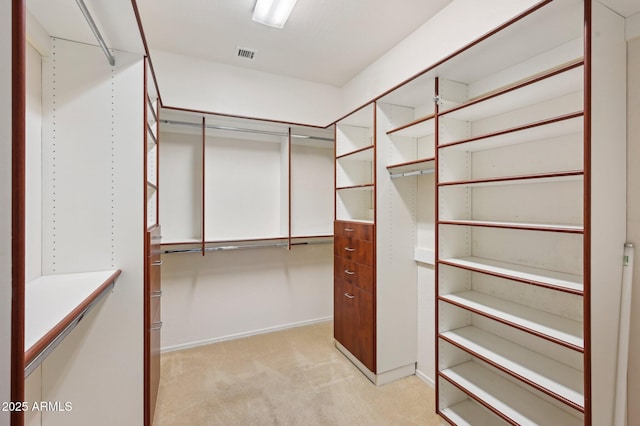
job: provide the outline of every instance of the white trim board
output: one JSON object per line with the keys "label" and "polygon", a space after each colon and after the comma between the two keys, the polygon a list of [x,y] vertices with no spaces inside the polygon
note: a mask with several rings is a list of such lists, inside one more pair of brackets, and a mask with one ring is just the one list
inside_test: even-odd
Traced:
{"label": "white trim board", "polygon": [[315,319],[285,324],[239,333],[202,340],[182,344],[163,347],[161,349],[161,354],[182,350],[189,349],[201,346],[232,340],[263,334],[299,327],[316,324],[333,320],[333,316],[328,316]]}

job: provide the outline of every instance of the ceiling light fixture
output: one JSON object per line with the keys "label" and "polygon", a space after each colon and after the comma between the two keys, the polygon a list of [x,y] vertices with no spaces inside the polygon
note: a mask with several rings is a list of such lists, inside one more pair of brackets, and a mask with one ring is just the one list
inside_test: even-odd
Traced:
{"label": "ceiling light fixture", "polygon": [[297,0],[257,0],[253,13],[253,21],[269,26],[277,28],[283,28],[287,20],[295,5]]}

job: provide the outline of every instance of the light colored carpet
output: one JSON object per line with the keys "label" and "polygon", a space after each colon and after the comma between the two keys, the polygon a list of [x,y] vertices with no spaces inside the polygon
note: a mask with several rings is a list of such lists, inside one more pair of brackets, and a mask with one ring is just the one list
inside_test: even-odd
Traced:
{"label": "light colored carpet", "polygon": [[161,361],[161,379],[154,426],[243,425],[440,425],[440,419],[434,412],[434,391],[425,383],[414,376],[381,386],[375,386],[334,347],[332,321],[164,354]]}

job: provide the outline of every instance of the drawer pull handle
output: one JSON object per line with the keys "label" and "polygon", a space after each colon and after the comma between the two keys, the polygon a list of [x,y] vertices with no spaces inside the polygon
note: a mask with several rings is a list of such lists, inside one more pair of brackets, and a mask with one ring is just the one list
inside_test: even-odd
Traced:
{"label": "drawer pull handle", "polygon": [[152,298],[157,298],[162,296],[162,290],[157,290],[159,291],[153,291],[151,295]]}
{"label": "drawer pull handle", "polygon": [[347,232],[352,232],[355,230],[352,228],[344,228],[344,231]]}
{"label": "drawer pull handle", "polygon": [[160,321],[155,323],[150,327],[150,331],[154,331],[159,330],[162,328],[162,321]]}
{"label": "drawer pull handle", "polygon": [[350,299],[354,299],[356,297],[353,295],[348,294],[350,293],[344,293],[344,297],[345,296]]}
{"label": "drawer pull handle", "polygon": [[355,272],[353,271],[345,270],[344,272],[349,275],[355,275]]}
{"label": "drawer pull handle", "polygon": [[356,251],[355,250],[354,248],[346,247],[345,246],[345,251],[352,252]]}
{"label": "drawer pull handle", "polygon": [[151,266],[160,266],[162,265],[162,261],[163,260],[151,263]]}

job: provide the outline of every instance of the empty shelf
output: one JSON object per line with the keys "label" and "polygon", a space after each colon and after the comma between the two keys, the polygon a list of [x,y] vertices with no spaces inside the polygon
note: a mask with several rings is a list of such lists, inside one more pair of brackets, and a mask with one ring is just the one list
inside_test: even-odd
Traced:
{"label": "empty shelf", "polygon": [[464,292],[439,296],[440,300],[508,325],[580,352],[584,352],[583,331],[583,326],[580,322],[522,305],[474,291]]}
{"label": "empty shelf", "polygon": [[508,425],[509,423],[492,414],[487,410],[483,408],[478,404],[468,399],[465,400],[454,405],[441,410],[441,415],[457,426],[495,426],[501,424]]}
{"label": "empty shelf", "polygon": [[578,225],[556,224],[529,223],[519,222],[490,221],[478,220],[441,220],[438,224],[449,225],[460,225],[469,226],[488,227],[525,230],[542,231],[567,233],[582,234],[584,233],[584,227]]}
{"label": "empty shelf", "polygon": [[435,160],[432,156],[432,158],[421,159],[413,161],[391,165],[387,166],[387,170],[389,171],[391,178],[407,176],[411,176],[428,173],[433,173],[435,165]]}
{"label": "empty shelf", "polygon": [[526,382],[537,389],[554,397],[581,411],[584,411],[583,372],[497,336],[475,327],[470,326],[442,333],[440,338],[455,345],[499,369]]}
{"label": "empty shelf", "polygon": [[581,276],[504,262],[476,257],[466,257],[464,258],[457,258],[441,259],[440,263],[490,275],[520,282],[544,287],[579,295],[583,295],[583,281]]}
{"label": "empty shelf", "polygon": [[391,136],[399,136],[416,138],[434,134],[435,130],[434,119],[434,114],[418,119],[405,125],[388,131],[387,134]]}
{"label": "empty shelf", "polygon": [[527,175],[507,176],[483,178],[459,181],[440,182],[437,186],[458,186],[471,187],[494,186],[503,185],[526,184],[543,183],[567,181],[575,181],[583,178],[584,174],[583,170],[571,170],[569,171],[543,173],[539,173]]}
{"label": "empty shelf", "polygon": [[576,426],[584,424],[581,419],[566,412],[511,382],[478,363],[470,361],[442,371],[438,374],[480,402],[487,405],[510,421],[520,425],[551,425]]}
{"label": "empty shelf", "polygon": [[27,283],[25,289],[25,376],[33,371],[73,328],[83,317],[113,286],[121,271],[116,269],[107,271],[41,276]]}

